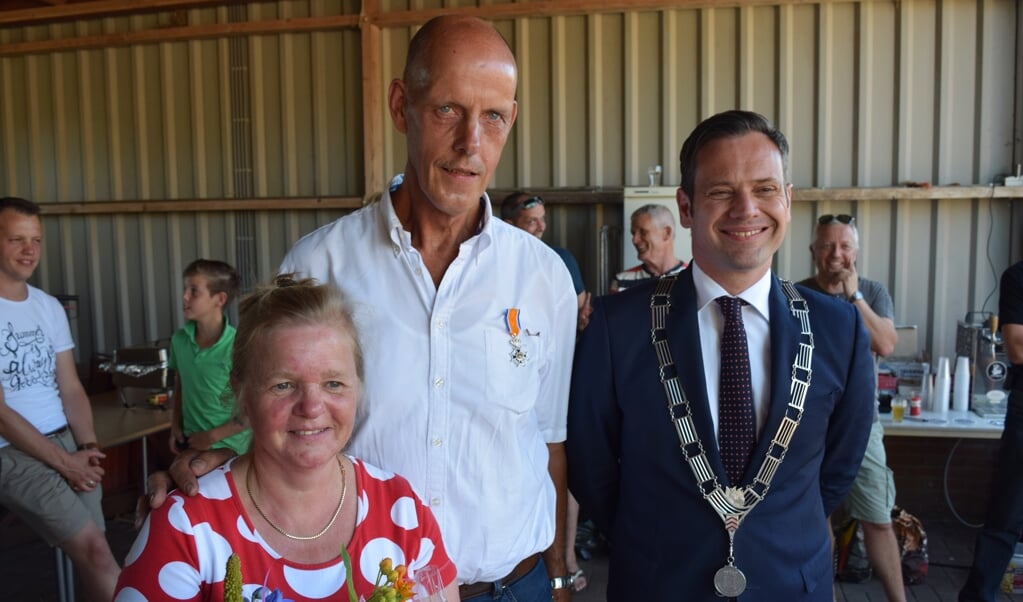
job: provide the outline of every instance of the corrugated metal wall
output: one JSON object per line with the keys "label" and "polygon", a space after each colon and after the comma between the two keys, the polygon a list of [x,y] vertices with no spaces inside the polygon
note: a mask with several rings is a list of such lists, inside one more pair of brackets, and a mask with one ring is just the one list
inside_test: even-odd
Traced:
{"label": "corrugated metal wall", "polygon": [[[792,177],[797,188],[896,186],[907,181],[970,185],[993,184],[1020,160],[1019,10],[1014,0],[902,0],[653,10],[497,20],[520,62],[519,119],[492,185],[498,188],[614,188],[645,184],[648,165],[663,164],[665,185],[678,184],[677,155],[682,139],[701,117],[736,106],[768,114],[788,134],[792,147]],[[365,197],[364,118],[385,106],[363,108],[361,36],[356,28],[306,33],[280,33],[0,57],[0,191],[48,203],[246,198]],[[267,278],[294,239],[345,210],[289,210],[284,200],[280,211],[129,212],[93,215],[69,214],[46,218],[46,254],[36,281],[48,291],[81,295],[76,334],[83,354],[165,337],[181,324],[179,271],[196,256],[219,257],[244,266],[255,280]],[[926,344],[937,354],[952,353],[955,320],[971,310],[993,310],[998,272],[1023,254],[1021,204],[1004,198],[905,198],[894,192],[891,198],[857,201],[855,194],[796,203],[788,241],[776,261],[779,274],[798,279],[813,271],[807,248],[817,214],[854,212],[862,232],[861,273],[889,284],[896,301],[897,322],[919,324]],[[0,45],[181,26],[358,14],[356,1],[305,0],[211,8],[0,29]],[[588,281],[595,284],[601,226],[622,227],[619,206],[575,204],[550,205],[550,237],[576,252]],[[411,28],[385,27],[380,38],[383,87],[400,72]],[[404,165],[404,141],[388,122],[380,147],[389,174]],[[384,13],[478,5],[465,2],[381,2]],[[505,2],[479,2],[480,11]]]}

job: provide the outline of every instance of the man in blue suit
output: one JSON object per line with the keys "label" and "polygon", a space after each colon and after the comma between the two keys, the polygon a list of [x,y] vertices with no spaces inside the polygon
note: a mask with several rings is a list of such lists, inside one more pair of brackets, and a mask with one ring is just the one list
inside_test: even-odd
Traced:
{"label": "man in blue suit", "polygon": [[[855,307],[779,280],[769,269],[790,222],[791,186],[787,177],[788,142],[762,115],[743,111],[728,111],[702,121],[684,143],[680,157],[682,184],[677,194],[682,225],[692,230],[692,265],[681,274],[597,300],[589,327],[580,336],[573,371],[567,440],[570,488],[611,542],[608,600],[653,600],[832,601],[832,556],[826,520],[854,479],[866,445],[872,416],[874,385],[868,335]],[[734,337],[728,336],[722,308],[733,304],[742,315],[738,322],[748,369],[734,368]],[[734,433],[748,431],[748,443]],[[737,304],[718,297],[741,298]],[[734,382],[744,372],[744,386]]]}

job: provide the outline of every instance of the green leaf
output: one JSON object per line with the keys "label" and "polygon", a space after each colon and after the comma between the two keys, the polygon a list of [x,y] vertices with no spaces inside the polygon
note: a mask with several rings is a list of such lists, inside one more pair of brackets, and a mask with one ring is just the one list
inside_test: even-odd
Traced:
{"label": "green leaf", "polygon": [[345,566],[346,580],[349,597],[350,602],[359,602],[356,593],[353,580],[353,572],[351,559],[346,548],[343,544],[341,550],[341,556]]}

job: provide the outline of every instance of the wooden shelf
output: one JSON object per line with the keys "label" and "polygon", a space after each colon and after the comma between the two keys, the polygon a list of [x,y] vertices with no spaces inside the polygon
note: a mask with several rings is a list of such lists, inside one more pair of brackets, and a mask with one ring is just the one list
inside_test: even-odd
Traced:
{"label": "wooden shelf", "polygon": [[[347,210],[361,208],[364,204],[363,197],[296,197],[290,198],[232,199],[204,199],[107,201],[39,204],[44,215],[96,215],[173,213],[184,212],[269,211],[324,210],[335,209]],[[987,186],[944,186],[925,188],[903,187],[853,188],[796,188],[793,192],[793,201],[870,201],[910,199],[1023,199],[1023,187]],[[528,188],[529,192],[540,195],[550,204],[588,205],[622,203],[624,189],[620,187]],[[487,192],[496,205],[513,189],[495,189]]]}

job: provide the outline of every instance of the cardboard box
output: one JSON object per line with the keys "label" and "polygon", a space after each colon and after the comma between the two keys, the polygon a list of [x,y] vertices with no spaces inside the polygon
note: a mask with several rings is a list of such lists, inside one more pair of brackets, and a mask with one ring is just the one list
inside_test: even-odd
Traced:
{"label": "cardboard box", "polygon": [[[889,360],[882,360],[879,366],[879,378],[878,387],[880,392],[907,394],[912,390],[921,391],[925,377],[930,374],[930,367],[926,362]],[[891,376],[896,380],[892,384]],[[887,379],[881,376],[888,375]]]}

